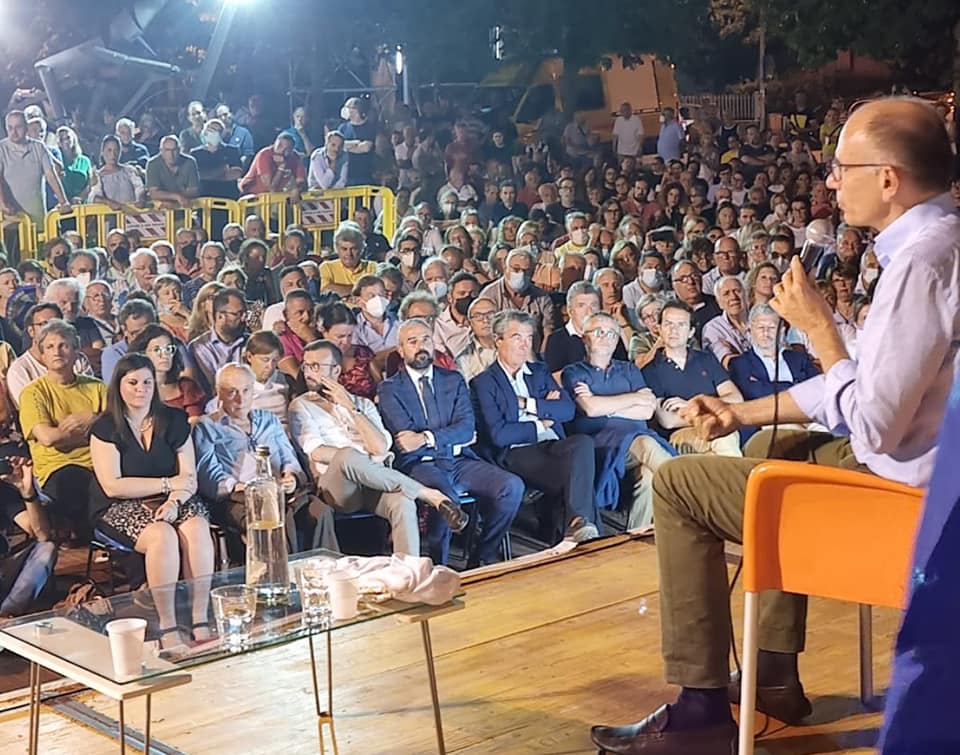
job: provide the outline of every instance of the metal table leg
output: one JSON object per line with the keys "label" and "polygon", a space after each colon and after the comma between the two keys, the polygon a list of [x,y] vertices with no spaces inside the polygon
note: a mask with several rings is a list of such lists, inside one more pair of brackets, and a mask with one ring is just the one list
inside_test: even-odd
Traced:
{"label": "metal table leg", "polygon": [[329,726],[334,755],[339,755],[338,746],[335,733],[333,713],[332,638],[330,630],[325,633],[326,637],[327,700],[326,711],[321,708],[320,695],[316,664],[316,654],[314,644],[314,634],[309,635],[310,663],[316,712],[318,723],[318,735],[321,755],[325,754],[324,735],[323,728],[325,724]]}
{"label": "metal table leg", "polygon": [[431,692],[438,748],[439,755],[446,755],[443,733],[441,714],[432,646],[428,620],[422,620],[421,625],[423,642]]}
{"label": "metal table leg", "polygon": [[126,737],[125,714],[125,705],[123,700],[119,700],[119,732],[120,754],[125,755],[126,751]]}
{"label": "metal table leg", "polygon": [[30,716],[29,727],[30,725],[28,750],[31,755],[37,755],[38,751],[39,726],[39,722],[41,699],[41,668],[37,663],[30,662]]}
{"label": "metal table leg", "polygon": [[145,715],[144,738],[144,755],[150,755],[151,741],[151,695],[147,693],[145,704]]}

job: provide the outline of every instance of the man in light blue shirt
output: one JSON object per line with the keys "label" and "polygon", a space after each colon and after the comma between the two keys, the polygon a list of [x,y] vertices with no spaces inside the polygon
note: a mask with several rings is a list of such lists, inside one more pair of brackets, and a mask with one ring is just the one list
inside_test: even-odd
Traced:
{"label": "man in light blue shirt", "polygon": [[664,108],[662,112],[663,121],[660,130],[657,143],[657,153],[667,164],[672,160],[680,160],[684,149],[685,135],[682,126],[676,118],[675,111],[671,108]]}
{"label": "man in light blue shirt", "polygon": [[193,430],[197,456],[198,490],[228,524],[236,528],[244,528],[246,518],[244,488],[255,476],[256,466],[254,451],[260,445],[271,449],[271,466],[287,496],[287,534],[295,550],[299,550],[293,523],[295,513],[306,505],[317,520],[313,547],[337,547],[333,527],[332,511],[318,499],[312,499],[305,474],[290,440],[276,416],[269,411],[252,408],[255,378],[251,368],[242,364],[229,364],[218,370],[215,380],[220,409],[200,419]]}
{"label": "man in light blue shirt", "polygon": [[[775,288],[772,309],[808,336],[825,372],[778,394],[731,406],[708,396],[692,398],[682,413],[707,438],[751,425],[818,422],[835,434],[780,430],[775,448],[768,432],[759,433],[747,446],[744,460],[683,456],[660,467],[654,482],[663,644],[667,681],[683,686],[678,700],[636,724],[623,727],[594,727],[593,742],[611,752],[728,754],[738,732],[729,710],[728,663],[730,615],[723,541],[741,542],[743,497],[750,472],[767,455],[859,470],[918,487],[928,484],[947,398],[957,369],[960,338],[960,220],[948,195],[954,155],[942,120],[930,106],[919,101],[895,98],[870,102],[853,112],[841,134],[827,184],[835,192],[847,224],[879,230],[874,247],[883,270],[854,360],[850,358],[829,307],[796,258]],[[760,615],[757,710],[794,726],[812,712],[797,673],[797,656],[804,644],[806,605],[804,596],[772,592],[762,595]],[[903,338],[902,322],[923,323]]]}
{"label": "man in light blue shirt", "polygon": [[215,376],[219,368],[231,362],[239,362],[248,335],[245,324],[246,308],[246,300],[243,293],[237,289],[224,289],[216,294],[213,300],[213,324],[210,330],[191,341],[189,345],[189,351],[199,370],[206,388],[212,393],[215,386]]}

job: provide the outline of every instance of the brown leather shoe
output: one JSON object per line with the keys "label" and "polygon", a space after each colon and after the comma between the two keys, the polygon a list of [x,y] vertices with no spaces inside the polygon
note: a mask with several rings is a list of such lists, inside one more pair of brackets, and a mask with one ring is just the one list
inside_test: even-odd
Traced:
{"label": "brown leather shoe", "polygon": [[[802,725],[804,719],[812,714],[812,705],[810,701],[805,695],[802,684],[798,683],[779,686],[758,686],[755,706],[756,710],[791,726],[797,726]],[[740,671],[736,671],[731,674],[728,686],[728,697],[731,704],[740,706],[741,676]]]}
{"label": "brown leather shoe", "polygon": [[676,731],[666,730],[669,719],[670,705],[664,705],[642,720],[634,724],[614,727],[596,726],[591,729],[591,739],[603,752],[620,755],[734,755],[736,748],[738,726],[731,720],[725,724],[690,730]]}

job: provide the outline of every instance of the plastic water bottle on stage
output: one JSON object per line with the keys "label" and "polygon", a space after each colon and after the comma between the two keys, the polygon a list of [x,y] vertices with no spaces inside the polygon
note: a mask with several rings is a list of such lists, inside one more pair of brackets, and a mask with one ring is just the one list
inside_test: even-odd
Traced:
{"label": "plastic water bottle on stage", "polygon": [[255,451],[256,465],[256,477],[245,487],[246,523],[246,584],[257,589],[259,600],[268,605],[286,604],[290,588],[289,567],[284,523],[285,507],[279,483],[272,474],[269,446],[258,446]]}

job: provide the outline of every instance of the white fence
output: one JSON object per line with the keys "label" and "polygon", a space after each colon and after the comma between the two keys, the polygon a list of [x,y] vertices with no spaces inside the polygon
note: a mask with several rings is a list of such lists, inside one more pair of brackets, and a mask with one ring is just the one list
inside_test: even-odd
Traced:
{"label": "white fence", "polygon": [[698,109],[709,103],[716,107],[718,116],[731,115],[734,120],[740,122],[756,122],[759,117],[759,92],[740,94],[716,94],[680,95],[680,106]]}

